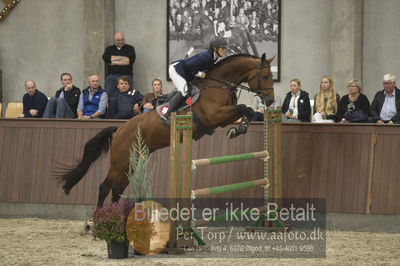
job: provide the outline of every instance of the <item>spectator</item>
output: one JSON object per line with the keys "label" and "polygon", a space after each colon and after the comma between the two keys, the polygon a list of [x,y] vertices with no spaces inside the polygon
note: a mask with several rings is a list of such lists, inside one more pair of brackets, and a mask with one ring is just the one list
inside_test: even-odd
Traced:
{"label": "spectator", "polygon": [[55,96],[51,97],[46,106],[43,116],[43,118],[77,118],[77,108],[81,92],[79,88],[78,88],[72,84],[72,75],[68,73],[63,73],[60,78],[62,86],[58,91],[57,89]]}
{"label": "spectator", "polygon": [[179,12],[176,16],[175,31],[178,33],[182,32],[184,27],[184,24],[182,20],[182,16]]}
{"label": "spectator", "polygon": [[345,123],[353,122],[356,123],[367,122],[370,115],[370,103],[367,97],[360,93],[361,89],[361,83],[357,80],[350,80],[347,86],[349,93],[341,98],[340,105],[339,114],[339,118]]}
{"label": "spectator", "polygon": [[182,21],[185,26],[186,22],[187,24],[189,23],[189,19],[190,15],[188,10],[186,8],[183,12],[182,17]]}
{"label": "spectator", "polygon": [[175,25],[176,21],[177,8],[176,10],[176,8],[172,8],[169,16],[170,24],[171,25]]}
{"label": "spectator", "polygon": [[38,90],[37,91],[35,81],[31,80],[27,80],[25,83],[25,88],[26,94],[24,94],[23,99],[23,114],[19,114],[18,117],[21,118],[41,118],[45,109],[46,105],[48,101],[47,96]]}
{"label": "spectator", "polygon": [[82,91],[80,96],[78,105],[77,109],[77,113],[78,119],[98,119],[103,118],[106,110],[107,103],[108,97],[106,92],[100,85],[99,77],[96,75],[90,75],[88,79],[88,87]]}
{"label": "spectator", "polygon": [[259,30],[259,25],[257,24],[255,19],[253,19],[252,21],[251,19],[251,24],[249,26],[248,31],[251,35],[255,35],[258,34]]}
{"label": "spectator", "polygon": [[311,107],[310,104],[309,94],[301,89],[301,82],[297,79],[293,79],[290,83],[290,92],[288,92],[284,100],[281,111],[282,111],[282,122],[310,122]]}
{"label": "spectator", "polygon": [[313,122],[327,123],[338,122],[338,115],[337,115],[339,108],[340,96],[337,94],[331,77],[323,76],[320,83],[320,87],[318,92],[315,97],[314,114],[313,118]]}
{"label": "spectator", "polygon": [[221,0],[221,6],[218,19],[219,23],[224,22],[222,23],[228,24],[228,23],[230,16],[230,9],[227,5],[227,1],[225,0]]}
{"label": "spectator", "polygon": [[125,43],[125,39],[124,34],[120,32],[116,32],[114,38],[115,44],[110,46],[106,48],[104,53],[102,57],[106,65],[106,69],[107,75],[105,82],[105,88],[108,94],[112,95],[113,93],[118,91],[116,87],[117,78],[120,76],[127,76],[130,82],[131,89],[134,87],[133,78],[133,65],[136,59],[136,56],[134,47]]}
{"label": "spectator", "polygon": [[244,13],[244,9],[240,7],[238,16],[236,17],[236,21],[238,25],[241,29],[246,30],[248,27],[250,23],[249,19],[247,17]]}
{"label": "spectator", "polygon": [[130,87],[128,78],[123,76],[118,78],[117,83],[117,87],[119,91],[118,95],[113,96],[109,97],[107,114],[106,118],[111,119],[130,119],[135,115],[139,113],[139,104],[142,100],[143,96],[141,93],[135,90],[129,91]]}
{"label": "spectator", "polygon": [[257,14],[256,10],[253,10],[249,18],[250,22],[251,20],[255,20],[257,25],[261,24],[260,23],[260,19],[257,15]]}
{"label": "spectator", "polygon": [[378,124],[387,124],[400,123],[400,90],[396,87],[395,76],[391,74],[386,74],[383,78],[383,82],[384,90],[378,91],[375,96],[371,105],[372,121]]}
{"label": "spectator", "polygon": [[261,98],[257,95],[256,94],[253,100],[253,104],[252,107],[254,111],[254,115],[252,121],[263,121],[264,119],[264,111],[266,107],[263,103]]}
{"label": "spectator", "polygon": [[228,22],[228,27],[231,29],[238,26],[236,21],[236,17],[233,15],[231,16],[230,17],[230,18]]}
{"label": "spectator", "polygon": [[141,108],[143,113],[148,112],[152,110],[156,107],[157,98],[162,95],[163,95],[162,88],[162,83],[161,79],[157,78],[154,78],[152,81],[152,92],[144,95],[141,105]]}

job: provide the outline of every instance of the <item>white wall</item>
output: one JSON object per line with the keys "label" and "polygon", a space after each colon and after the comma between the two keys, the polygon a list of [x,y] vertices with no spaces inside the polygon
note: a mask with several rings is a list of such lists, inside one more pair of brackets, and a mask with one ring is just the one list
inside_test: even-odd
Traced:
{"label": "white wall", "polygon": [[136,89],[142,92],[151,91],[151,81],[155,76],[163,79],[164,91],[170,91],[172,88],[171,82],[166,82],[166,56],[167,34],[166,17],[167,1],[153,0],[138,1],[124,0],[117,0],[115,3],[115,30],[124,32],[127,43],[135,46],[136,56],[136,61],[133,67],[135,84]]}
{"label": "white wall", "polygon": [[[127,42],[135,46],[137,58],[134,68],[136,88],[145,93],[150,90],[150,82],[153,77],[163,78],[165,91],[172,90],[172,83],[166,81],[166,55],[167,21],[166,16],[167,0],[115,0],[115,25],[99,18],[104,24],[95,29],[85,24],[87,19],[83,14],[98,14],[99,10],[84,10],[85,6],[90,6],[92,2],[108,2],[104,0],[22,0],[0,25],[0,67],[3,71],[3,102],[20,101],[24,92],[23,84],[26,79],[33,79],[37,81],[38,88],[50,96],[60,87],[59,76],[63,71],[71,72],[77,85],[83,89],[88,65],[87,51],[98,60],[106,45],[103,38],[110,39],[103,28],[115,26],[115,30],[125,32]],[[303,89],[309,92],[311,97],[315,95],[322,75],[332,75],[331,45],[332,41],[331,29],[333,0],[282,0],[281,71],[281,82],[275,84],[276,92],[282,99],[289,89],[289,81],[293,78],[300,78]],[[363,43],[362,78],[364,91],[371,101],[377,90],[382,89],[381,81],[383,74],[391,72],[400,78],[400,58],[398,54],[400,39],[400,22],[399,18],[400,0],[364,0],[363,31]],[[251,104],[253,96],[242,92],[241,103]],[[88,33],[96,39],[97,35],[105,36],[98,39],[104,41],[86,42]],[[343,89],[347,84],[335,84]],[[91,47],[84,46],[89,43]]]}
{"label": "white wall", "polygon": [[381,1],[369,0],[365,0],[364,5],[364,38],[363,61],[363,88],[365,93],[371,101],[377,91],[383,89],[382,81],[383,75],[389,73],[394,74],[397,78],[397,87],[400,87],[400,38],[400,1],[396,0],[385,0]]}
{"label": "white wall", "polygon": [[309,0],[295,1],[282,0],[281,43],[281,82],[275,84],[275,90],[278,95],[281,95],[282,101],[289,90],[289,82],[294,78],[298,78],[302,83],[302,89],[310,93],[310,98],[313,98],[319,86],[321,76],[330,74],[331,69],[330,64],[330,44],[331,6],[331,0]]}
{"label": "white wall", "polygon": [[36,80],[37,88],[49,96],[54,95],[56,90],[61,86],[59,77],[62,72],[71,72],[75,81],[81,86],[83,81],[83,32],[82,28],[83,18],[83,1],[79,0],[60,1],[48,0],[23,0],[13,8],[9,15],[0,25],[0,67],[3,71],[3,101],[21,101],[24,93],[24,82],[28,79]]}

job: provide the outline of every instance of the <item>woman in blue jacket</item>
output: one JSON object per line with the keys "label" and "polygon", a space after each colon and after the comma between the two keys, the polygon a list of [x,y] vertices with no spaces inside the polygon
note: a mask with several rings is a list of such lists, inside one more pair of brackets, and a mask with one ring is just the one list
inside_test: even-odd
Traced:
{"label": "woman in blue jacket", "polygon": [[209,45],[209,49],[193,56],[185,59],[174,62],[169,66],[169,74],[172,81],[178,91],[170,101],[169,104],[168,111],[161,118],[164,122],[168,121],[171,113],[177,108],[182,100],[187,96],[188,90],[187,83],[193,81],[196,77],[204,79],[206,76],[206,72],[213,67],[218,58],[225,56],[227,47],[227,41],[223,38],[218,37],[211,40]]}

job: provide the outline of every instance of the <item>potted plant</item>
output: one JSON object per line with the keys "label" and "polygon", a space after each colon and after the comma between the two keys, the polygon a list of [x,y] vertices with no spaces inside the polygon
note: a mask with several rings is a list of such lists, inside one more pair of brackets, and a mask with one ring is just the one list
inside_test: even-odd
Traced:
{"label": "potted plant", "polygon": [[[108,257],[117,259],[126,258],[128,255],[128,250],[129,242],[137,247],[140,245],[141,254],[147,255],[147,244],[155,233],[151,217],[140,217],[144,219],[137,221],[129,217],[130,225],[129,234],[130,238],[128,241],[127,228],[128,217],[136,204],[152,197],[152,171],[150,175],[147,170],[150,152],[144,142],[139,128],[138,128],[136,140],[132,145],[132,149],[130,155],[130,159],[129,171],[126,173],[130,182],[131,189],[131,193],[128,197],[124,197],[117,203],[110,202],[102,207],[95,209],[92,217],[93,223],[92,230],[93,236],[97,239],[105,240],[107,243]],[[141,208],[139,203],[136,209]]]}
{"label": "potted plant", "polygon": [[107,204],[100,208],[96,208],[93,214],[92,219],[93,220],[92,233],[95,239],[105,240],[107,243],[108,258],[113,259],[118,259],[127,258],[128,254],[128,241],[126,233],[126,224],[127,218],[131,209],[132,209],[133,205],[129,200],[123,199],[117,203],[111,202]]}
{"label": "potted plant", "polygon": [[131,190],[131,194],[129,196],[132,201],[136,203],[129,216],[127,222],[127,233],[130,244],[134,247],[135,254],[150,255],[150,242],[152,237],[156,234],[152,214],[147,212],[143,212],[143,210],[150,201],[147,201],[152,198],[153,181],[153,168],[149,171],[148,166],[150,153],[148,147],[146,146],[141,134],[140,128],[138,127],[135,143],[133,142],[129,160],[130,162],[127,174]]}
{"label": "potted plant", "polygon": [[132,148],[130,154],[129,160],[130,162],[128,171],[126,174],[129,180],[129,185],[131,189],[131,194],[128,196],[135,202],[141,202],[152,198],[153,181],[153,168],[148,172],[148,165],[150,158],[150,152],[144,141],[142,137],[140,128],[138,127],[136,136],[136,140],[132,144]]}

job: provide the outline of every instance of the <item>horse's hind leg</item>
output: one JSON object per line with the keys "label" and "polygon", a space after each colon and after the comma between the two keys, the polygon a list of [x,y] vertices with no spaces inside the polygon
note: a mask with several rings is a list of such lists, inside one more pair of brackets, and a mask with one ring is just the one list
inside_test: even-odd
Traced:
{"label": "horse's hind leg", "polygon": [[110,179],[108,175],[105,180],[103,182],[99,187],[99,189],[98,202],[97,207],[102,207],[104,204],[104,202],[112,187],[112,182],[110,182]]}
{"label": "horse's hind leg", "polygon": [[118,202],[120,200],[121,196],[123,193],[128,184],[128,179],[126,178],[124,178],[120,183],[112,188],[112,202]]}

